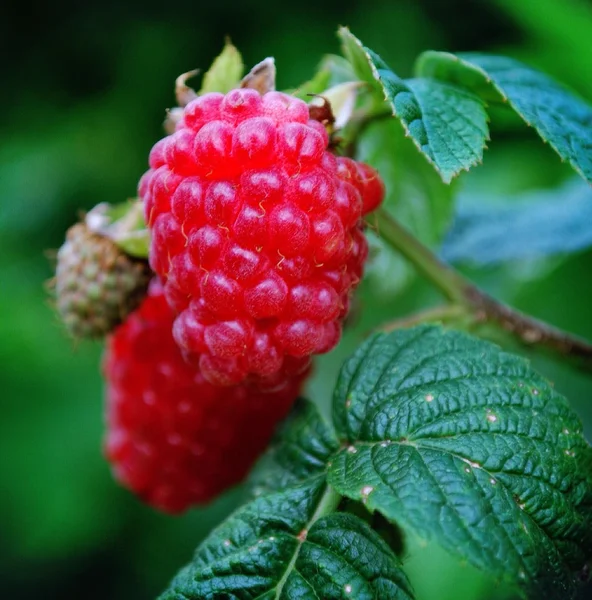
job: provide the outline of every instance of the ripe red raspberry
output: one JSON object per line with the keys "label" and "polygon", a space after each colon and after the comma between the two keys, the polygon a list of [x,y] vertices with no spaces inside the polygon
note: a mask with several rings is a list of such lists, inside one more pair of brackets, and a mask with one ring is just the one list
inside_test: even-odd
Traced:
{"label": "ripe red raspberry", "polygon": [[139,192],[144,201],[146,220],[152,232],[150,259],[152,268],[164,279],[166,298],[178,314],[174,328],[175,339],[187,356],[199,355],[201,371],[212,384],[229,385],[249,379],[263,379],[309,364],[311,355],[331,350],[340,339],[342,318],[347,314],[351,292],[361,277],[368,246],[362,231],[362,216],[379,204],[384,194],[383,182],[371,167],[329,153],[327,132],[319,122],[310,119],[305,102],[280,92],[259,93],[249,89],[235,89],[224,95],[211,92],[188,103],[175,133],[156,143],[150,155],[150,170],[140,179]]}
{"label": "ripe red raspberry", "polygon": [[104,372],[107,382],[107,433],[105,443],[105,451],[116,478],[152,506],[170,513],[181,512],[190,506],[208,501],[230,486],[242,480],[254,461],[266,447],[278,421],[285,416],[298,394],[304,374],[288,379],[276,391],[264,392],[253,386],[217,387],[207,382],[197,370],[184,361],[171,333],[174,316],[164,297],[161,286],[153,284],[144,302],[115,332],[109,341],[104,362]]}

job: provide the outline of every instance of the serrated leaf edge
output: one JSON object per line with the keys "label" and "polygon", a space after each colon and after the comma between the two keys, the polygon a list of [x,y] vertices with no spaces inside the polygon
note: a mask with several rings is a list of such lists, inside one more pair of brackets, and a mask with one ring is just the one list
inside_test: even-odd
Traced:
{"label": "serrated leaf edge", "polygon": [[[459,64],[483,77],[487,85],[495,91],[500,96],[500,103],[510,107],[521,119],[527,126],[535,130],[543,142],[551,147],[559,157],[562,162],[566,161],[557,147],[551,140],[545,139],[536,126],[528,120],[524,114],[518,109],[512,101],[505,93],[503,89],[493,80],[483,68],[469,61],[461,55],[448,52],[442,52],[430,50],[424,52],[417,58],[415,68],[416,73],[421,76],[425,61],[430,57],[440,56]],[[510,57],[502,57],[505,58],[510,58],[522,67],[535,72],[548,78],[560,87],[564,87],[544,73],[530,67],[522,62]],[[571,167],[586,181],[592,185],[592,183],[578,165],[570,159],[567,159]],[[483,53],[475,53],[474,55],[485,56],[496,56]],[[572,93],[566,88],[564,89],[568,93]]]}
{"label": "serrated leaf edge", "polygon": [[[406,92],[412,95],[416,101],[421,115],[419,119],[423,122],[424,111],[419,98],[405,80],[396,75],[381,58],[380,56],[368,48],[347,28],[339,28],[339,34],[343,41],[345,36],[357,46],[366,59],[375,82],[382,92],[384,101],[390,108],[393,116],[400,121],[404,129],[406,137],[411,139],[420,153],[436,171],[444,183],[448,184],[463,171],[468,171],[472,167],[482,163],[483,151],[488,147],[485,143],[477,155],[471,148],[471,152],[474,156],[467,166],[455,170],[449,174],[443,171],[431,156],[424,151],[421,144],[412,134],[405,119],[397,112],[394,100],[400,93]],[[402,88],[391,99],[383,82],[383,77],[380,72],[381,70],[390,72],[398,81]],[[486,124],[490,118],[485,110],[485,103],[469,89],[456,86],[448,83],[447,86],[456,91],[461,92],[476,99],[480,100]],[[486,143],[490,139],[488,129],[484,133]],[[377,62],[382,63],[383,67],[379,69]]]}

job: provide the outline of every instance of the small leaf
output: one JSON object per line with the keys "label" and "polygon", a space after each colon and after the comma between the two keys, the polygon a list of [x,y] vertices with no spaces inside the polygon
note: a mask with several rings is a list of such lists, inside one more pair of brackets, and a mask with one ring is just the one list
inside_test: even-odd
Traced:
{"label": "small leaf", "polygon": [[303,100],[306,102],[310,102],[312,95],[320,94],[329,87],[331,78],[331,71],[327,68],[321,67],[313,77],[312,79],[300,85],[295,89],[285,92]]}
{"label": "small leaf", "polygon": [[[194,69],[194,70],[184,73],[178,76],[175,82],[175,95],[178,106],[177,108],[185,107],[188,103],[197,98],[197,94],[194,89],[187,85],[187,81],[199,74],[199,69]],[[174,127],[173,129],[170,133],[174,132]]]}
{"label": "small leaf", "polygon": [[161,600],[244,599],[294,599],[307,600],[352,598],[374,600],[385,598],[408,599],[412,597],[406,577],[400,569],[398,560],[384,541],[361,520],[349,514],[330,514],[335,508],[335,494],[324,485],[324,476],[316,476],[306,484],[260,497],[238,510],[206,539],[197,550],[192,562],[178,574],[167,591],[161,596]]}
{"label": "small leaf", "polygon": [[323,106],[325,100],[329,104],[333,119],[332,123],[335,129],[341,129],[346,125],[352,116],[354,109],[361,82],[355,81],[351,81],[338,84],[323,91],[318,95],[310,100],[311,106]]}
{"label": "small leaf", "polygon": [[324,56],[319,67],[319,70],[328,71],[330,75],[329,81],[326,87],[327,87],[354,80],[356,78],[350,62],[344,57],[337,55],[330,54]]}
{"label": "small leaf", "polygon": [[150,233],[145,223],[142,201],[137,200],[132,200],[114,205],[102,203],[94,207],[85,217],[85,221],[90,230],[110,238],[114,242],[126,253],[137,258],[148,258],[150,241]]}
{"label": "small leaf", "polygon": [[464,262],[476,265],[496,265],[505,261],[544,257],[581,251],[592,246],[592,189],[583,181],[576,179],[557,189],[532,192],[518,196],[503,206],[495,203],[493,198],[483,197],[471,197],[470,201],[463,202],[461,197],[453,226],[447,235],[441,251],[442,258],[451,262]]}
{"label": "small leaf", "polygon": [[581,424],[564,398],[530,368],[526,360],[504,353],[493,345],[456,332],[426,326],[375,336],[366,342],[343,367],[334,395],[334,422],[345,446],[333,460],[329,470],[329,483],[341,494],[358,501],[425,538],[433,538],[445,549],[460,556],[493,575],[537,590],[546,597],[571,598],[579,571],[592,553],[592,450],[583,438]]}
{"label": "small leaf", "polygon": [[234,45],[227,40],[224,48],[220,55],[215,59],[210,68],[205,74],[203,80],[200,95],[210,92],[215,92],[226,93],[232,89],[239,87],[243,73],[244,67],[240,53]]}
{"label": "small leaf", "polygon": [[342,27],[337,31],[342,43],[342,52],[349,63],[355,74],[360,80],[367,83],[379,91],[380,86],[376,78],[369,59],[368,52],[359,39],[354,36],[347,27]]}
{"label": "small leaf", "polygon": [[144,229],[136,231],[130,232],[115,241],[120,248],[127,254],[136,258],[142,258],[147,259],[149,254],[150,240],[150,233],[148,229]]}
{"label": "small leaf", "polygon": [[482,101],[469,90],[425,78],[405,80],[398,77],[377,54],[365,47],[348,31],[339,31],[344,43],[344,53],[351,63],[358,77],[367,82],[372,81],[377,82],[394,116],[400,119],[408,136],[413,140],[416,146],[436,169],[444,182],[448,183],[462,171],[481,163],[485,144],[488,139],[487,115]]}
{"label": "small leaf", "polygon": [[583,178],[592,184],[592,107],[547,76],[513,59],[507,57],[469,53],[452,54],[443,52],[428,51],[419,56],[416,66],[417,75],[436,78],[467,87],[487,100],[506,103],[530,126],[535,129],[544,141],[548,142],[563,160],[567,160]]}
{"label": "small leaf", "polygon": [[315,404],[300,398],[289,416],[277,432],[269,448],[256,465],[249,479],[249,484],[255,494],[259,495],[264,492],[275,491],[324,473],[329,459],[339,446],[335,433],[321,417]]}

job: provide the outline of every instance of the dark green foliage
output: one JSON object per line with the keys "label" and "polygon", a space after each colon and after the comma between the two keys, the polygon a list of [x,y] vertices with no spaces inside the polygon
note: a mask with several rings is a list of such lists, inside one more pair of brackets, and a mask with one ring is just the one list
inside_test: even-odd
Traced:
{"label": "dark green foliage", "polygon": [[333,420],[339,441],[312,404],[301,401],[252,475],[256,498],[237,511],[199,547],[192,562],[177,576],[162,599],[235,598],[346,598],[345,590],[359,589],[355,598],[410,597],[409,588],[395,558],[382,539],[357,517],[336,512],[340,494],[359,502],[421,538],[434,540],[442,547],[493,576],[521,587],[535,598],[543,590],[548,598],[572,598],[578,589],[580,573],[592,551],[592,450],[582,436],[582,425],[565,400],[522,359],[502,351],[496,346],[465,335],[429,325],[370,337],[342,367],[333,399]]}

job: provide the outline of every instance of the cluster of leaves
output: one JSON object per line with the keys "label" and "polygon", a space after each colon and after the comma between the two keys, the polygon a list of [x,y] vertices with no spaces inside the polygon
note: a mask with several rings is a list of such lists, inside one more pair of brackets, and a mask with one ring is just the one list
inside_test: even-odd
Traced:
{"label": "cluster of leaves", "polygon": [[444,548],[487,572],[497,580],[510,582],[541,598],[570,598],[592,549],[592,450],[582,436],[581,424],[562,397],[523,360],[486,342],[430,325],[370,337],[343,366],[333,395],[332,424],[324,423],[313,403],[301,402],[251,476],[254,498],[234,513],[199,546],[192,562],[177,575],[162,600],[183,600],[209,598],[357,598],[415,598],[400,561],[388,544],[355,510],[340,511],[342,497],[353,500],[401,527],[406,534],[434,540]]}
{"label": "cluster of leaves", "polygon": [[566,161],[586,180],[592,184],[592,158],[589,153],[592,146],[592,108],[542,73],[534,70],[511,58],[471,53],[452,54],[444,52],[426,51],[419,56],[415,64],[416,78],[403,80],[396,75],[376,53],[366,47],[346,29],[340,29],[344,52],[357,78],[381,92],[391,112],[402,124],[406,134],[434,167],[444,182],[448,183],[461,172],[481,162],[485,145],[489,138],[486,107],[488,103],[507,105]]}
{"label": "cluster of leaves", "polygon": [[[401,546],[375,527],[372,515],[378,514],[408,538],[434,541],[445,550],[484,571],[496,581],[516,586],[524,596],[570,599],[587,576],[587,561],[592,553],[592,450],[582,435],[582,425],[565,400],[521,358],[506,353],[489,343],[438,327],[424,326],[371,337],[342,367],[333,396],[331,424],[322,419],[315,404],[302,400],[250,477],[253,498],[210,534],[161,598],[165,600],[190,600],[204,598],[415,598],[401,562]],[[315,78],[294,92],[303,98],[355,82],[364,84],[353,113],[341,134],[343,145],[379,169],[389,189],[386,206],[416,237],[431,246],[440,245],[454,210],[454,177],[480,163],[489,137],[487,105],[499,104],[511,109],[587,181],[592,183],[592,109],[545,76],[510,58],[425,51],[416,62],[416,78],[403,80],[346,29],[339,30],[345,57],[327,56]],[[505,213],[462,212],[442,251],[451,259],[493,263],[520,256],[531,246],[523,235],[532,228],[532,201]],[[571,217],[560,221],[564,230],[545,237],[530,235],[546,255],[565,250],[563,241],[567,236],[576,249],[588,245],[589,231]],[[204,80],[217,88],[236,85],[243,73],[239,54],[229,46]],[[398,286],[407,268],[390,255],[382,266]],[[555,206],[538,198],[539,222],[543,228],[556,212]],[[589,189],[566,185],[578,207],[589,200]],[[499,220],[512,222],[517,235],[500,237]],[[216,72],[232,73],[233,82],[215,80]]]}
{"label": "cluster of leaves", "polygon": [[[345,58],[329,57],[321,67],[321,71],[329,75],[332,82],[353,78],[367,85],[365,114],[372,117],[362,132],[354,127],[350,134],[356,137],[357,157],[377,167],[386,181],[388,193],[385,207],[422,242],[433,248],[439,247],[456,211],[455,202],[457,187],[453,181],[458,175],[481,163],[489,138],[489,109],[503,109],[514,114],[533,130],[588,183],[592,183],[592,108],[572,93],[545,75],[511,58],[471,53],[423,52],[415,62],[415,78],[403,79],[394,73],[376,53],[366,47],[345,27],[339,30]],[[408,267],[382,247],[372,271],[379,273],[372,281],[376,285],[398,290],[411,276]],[[565,205],[552,219],[562,225],[553,230],[555,243],[539,250],[542,255],[573,250],[573,236],[564,232],[584,222],[580,212]],[[480,237],[489,215],[464,224],[464,238],[455,240],[455,247],[447,256],[457,261],[473,256],[472,236]],[[531,222],[504,239],[520,240],[529,233],[540,241],[546,236]],[[528,242],[506,247],[505,259],[521,258]],[[529,207],[523,222],[539,212],[538,207]],[[537,254],[537,249],[531,247],[530,254]],[[322,93],[318,85],[312,92]],[[586,241],[577,248],[588,247]],[[410,150],[411,143],[419,152]]]}

